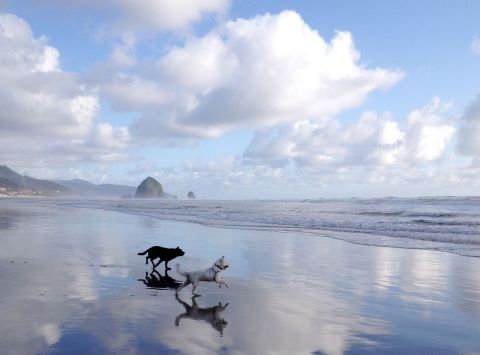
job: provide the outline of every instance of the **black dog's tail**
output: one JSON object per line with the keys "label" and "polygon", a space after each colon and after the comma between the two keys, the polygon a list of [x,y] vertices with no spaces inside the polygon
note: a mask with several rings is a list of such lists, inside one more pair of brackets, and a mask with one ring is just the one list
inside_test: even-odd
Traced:
{"label": "black dog's tail", "polygon": [[145,250],[144,252],[136,254],[139,255],[145,255],[148,251],[149,249]]}

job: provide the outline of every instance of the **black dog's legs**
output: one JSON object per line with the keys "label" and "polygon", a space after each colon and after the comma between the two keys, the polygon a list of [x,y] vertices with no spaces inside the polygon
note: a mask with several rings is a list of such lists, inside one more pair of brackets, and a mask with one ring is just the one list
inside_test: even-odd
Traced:
{"label": "black dog's legs", "polygon": [[148,257],[147,255],[146,260],[146,264],[148,264],[149,255]]}
{"label": "black dog's legs", "polygon": [[155,268],[158,264],[156,266],[153,260],[155,259],[151,258],[150,259],[151,262],[154,270]]}
{"label": "black dog's legs", "polygon": [[[153,265],[153,266],[154,270],[163,260],[160,258],[159,262]],[[153,264],[153,260],[152,263]]]}
{"label": "black dog's legs", "polygon": [[168,267],[168,260],[166,260],[165,263],[165,270],[170,270],[172,269]]}

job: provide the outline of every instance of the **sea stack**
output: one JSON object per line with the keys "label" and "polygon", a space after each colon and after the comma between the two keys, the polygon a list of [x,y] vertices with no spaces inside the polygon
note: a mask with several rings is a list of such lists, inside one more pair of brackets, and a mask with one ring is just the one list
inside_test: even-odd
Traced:
{"label": "sea stack", "polygon": [[191,191],[189,191],[187,195],[187,198],[190,199],[196,199],[196,198],[195,194]]}
{"label": "sea stack", "polygon": [[165,193],[161,184],[157,180],[152,177],[148,177],[142,181],[140,185],[136,188],[135,198],[166,198],[170,196]]}

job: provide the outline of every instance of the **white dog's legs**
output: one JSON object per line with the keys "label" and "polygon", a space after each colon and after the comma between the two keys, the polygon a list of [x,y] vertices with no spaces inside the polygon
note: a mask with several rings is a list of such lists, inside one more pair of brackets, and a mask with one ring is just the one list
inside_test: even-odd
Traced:
{"label": "white dog's legs", "polygon": [[176,294],[178,295],[179,291],[184,288],[191,283],[189,278],[187,278],[182,285],[178,286],[176,290]]}
{"label": "white dog's legs", "polygon": [[195,295],[193,296],[197,295],[195,292],[197,287],[198,287],[199,282],[197,281],[192,284],[193,285],[192,288],[192,295]]}
{"label": "white dog's legs", "polygon": [[222,285],[223,285],[228,288],[229,288],[229,286],[225,281],[221,280],[220,281],[219,283],[218,281],[218,286],[220,289]]}
{"label": "white dog's legs", "polygon": [[220,274],[218,272],[215,277],[215,281],[218,285],[219,289],[223,285],[228,288],[229,287],[227,283],[223,280],[220,278]]}

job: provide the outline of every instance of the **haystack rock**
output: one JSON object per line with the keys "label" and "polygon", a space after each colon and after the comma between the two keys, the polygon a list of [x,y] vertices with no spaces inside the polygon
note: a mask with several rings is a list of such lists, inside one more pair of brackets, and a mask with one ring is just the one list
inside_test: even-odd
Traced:
{"label": "haystack rock", "polygon": [[155,179],[151,177],[147,177],[146,179],[142,181],[140,185],[136,188],[135,198],[167,198],[171,196],[164,192],[161,184]]}
{"label": "haystack rock", "polygon": [[189,191],[187,195],[188,199],[196,199],[196,198],[195,194],[191,191]]}

